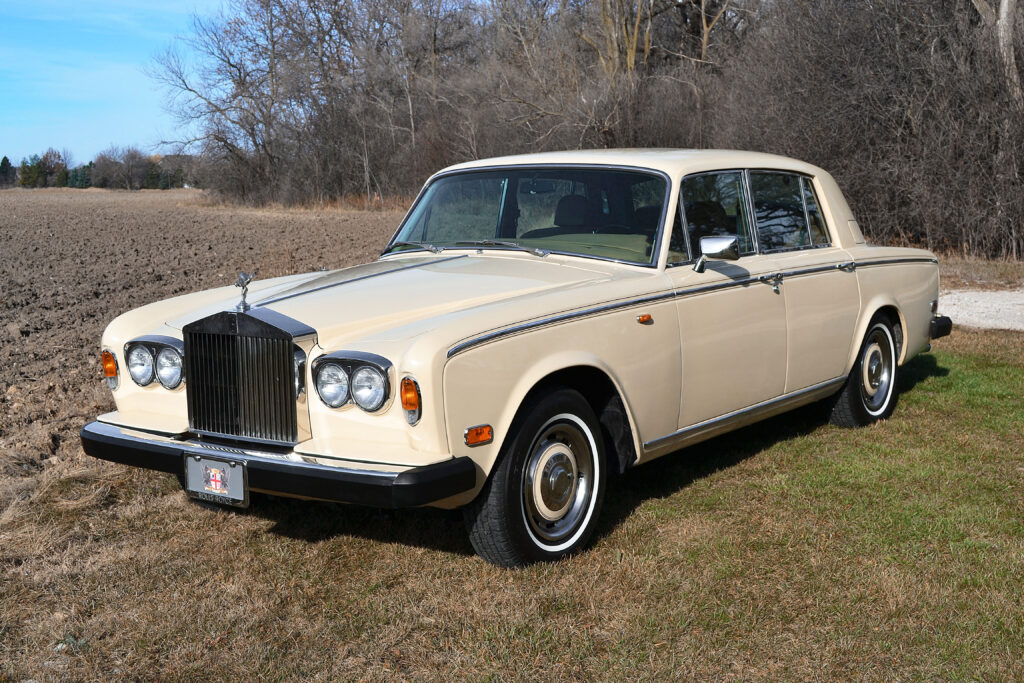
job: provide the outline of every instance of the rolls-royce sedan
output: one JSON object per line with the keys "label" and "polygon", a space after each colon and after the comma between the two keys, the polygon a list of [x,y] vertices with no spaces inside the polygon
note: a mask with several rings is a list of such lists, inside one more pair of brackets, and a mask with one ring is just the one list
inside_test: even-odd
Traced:
{"label": "rolls-royce sedan", "polygon": [[243,274],[230,286],[156,302],[114,318],[102,335],[101,360],[117,409],[82,428],[84,451],[95,457],[175,474],[190,497],[227,505],[246,506],[252,492],[384,507],[462,507],[472,545],[484,559],[506,567],[559,558],[582,549],[592,536],[613,474],[757,420],[815,401],[826,402],[834,423],[854,427],[886,418],[894,408],[899,367],[952,329],[949,318],[939,315],[937,258],[926,250],[869,245],[834,179],[820,168],[788,158],[751,152],[651,149],[548,153],[475,161],[447,168],[430,178],[377,262],[352,267],[262,280]]}

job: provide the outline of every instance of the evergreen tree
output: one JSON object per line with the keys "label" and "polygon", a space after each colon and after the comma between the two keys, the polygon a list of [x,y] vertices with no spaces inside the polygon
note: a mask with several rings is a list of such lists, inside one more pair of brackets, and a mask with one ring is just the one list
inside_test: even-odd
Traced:
{"label": "evergreen tree", "polygon": [[12,185],[15,180],[15,170],[6,155],[0,161],[0,187]]}
{"label": "evergreen tree", "polygon": [[61,167],[56,176],[55,185],[57,187],[67,187],[69,184],[69,173],[67,169],[63,167]]}
{"label": "evergreen tree", "polygon": [[20,186],[31,188],[46,186],[46,175],[40,155],[33,155],[27,159],[23,159],[20,166]]}

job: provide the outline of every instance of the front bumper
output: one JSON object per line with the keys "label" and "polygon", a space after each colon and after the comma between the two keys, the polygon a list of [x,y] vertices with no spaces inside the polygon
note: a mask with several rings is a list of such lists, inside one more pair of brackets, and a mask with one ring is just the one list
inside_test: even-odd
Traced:
{"label": "front bumper", "polygon": [[390,472],[350,469],[288,459],[282,455],[198,441],[176,441],[163,438],[147,438],[146,434],[99,422],[91,422],[82,429],[80,435],[85,453],[96,458],[183,476],[185,455],[228,458],[246,463],[250,489],[272,493],[386,508],[416,507],[438,501],[472,489],[476,483],[476,465],[468,458],[455,458],[439,463]]}

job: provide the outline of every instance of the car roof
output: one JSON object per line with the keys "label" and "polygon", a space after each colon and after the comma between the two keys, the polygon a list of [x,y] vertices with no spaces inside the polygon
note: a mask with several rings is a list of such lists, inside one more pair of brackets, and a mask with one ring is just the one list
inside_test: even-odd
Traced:
{"label": "car roof", "polygon": [[636,148],[632,149],[606,149],[547,152],[483,159],[457,164],[445,169],[439,173],[499,166],[522,165],[587,165],[628,166],[658,170],[676,178],[692,173],[717,169],[766,168],[792,171],[812,175],[820,175],[825,172],[816,166],[784,156],[757,152],[734,150]]}

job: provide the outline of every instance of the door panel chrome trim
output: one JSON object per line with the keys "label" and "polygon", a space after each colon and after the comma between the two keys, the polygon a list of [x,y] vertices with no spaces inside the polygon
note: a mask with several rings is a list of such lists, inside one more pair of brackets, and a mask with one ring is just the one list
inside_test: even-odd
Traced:
{"label": "door panel chrome trim", "polygon": [[663,447],[675,440],[682,440],[692,434],[765,411],[772,409],[785,402],[797,400],[811,393],[822,392],[833,387],[837,387],[846,381],[846,375],[793,392],[738,410],[688,426],[671,434],[648,441],[643,444],[645,450],[649,450]]}
{"label": "door panel chrome trim", "polygon": [[[532,329],[663,300],[679,298],[758,283],[765,282],[763,274],[745,278],[645,296],[614,303],[546,317],[533,321],[522,323],[467,339],[451,347],[447,354],[447,358],[482,344]],[[844,262],[774,273],[769,276],[772,281],[781,284],[785,278],[839,270],[846,272],[852,272],[847,262]],[[855,267],[921,262],[937,263],[937,259],[923,258],[897,258],[872,261],[856,262]]]}
{"label": "door panel chrome trim", "polygon": [[906,257],[904,258],[899,258],[881,259],[861,261],[856,262],[855,267],[863,267],[885,265],[904,263],[928,263],[937,264],[937,258],[931,257]]}
{"label": "door panel chrome trim", "polygon": [[578,318],[587,317],[668,299],[674,298],[675,292],[665,292],[567,313],[550,316],[536,320],[522,323],[471,338],[452,346],[447,353],[447,358],[481,344],[536,328],[555,324]]}
{"label": "door panel chrome trim", "polygon": [[736,287],[740,287],[761,282],[761,275],[733,280],[679,290],[674,290],[580,310],[546,317],[533,321],[526,322],[470,338],[451,347],[447,354],[448,358],[479,345],[528,330],[591,316],[659,301],[678,298]]}

